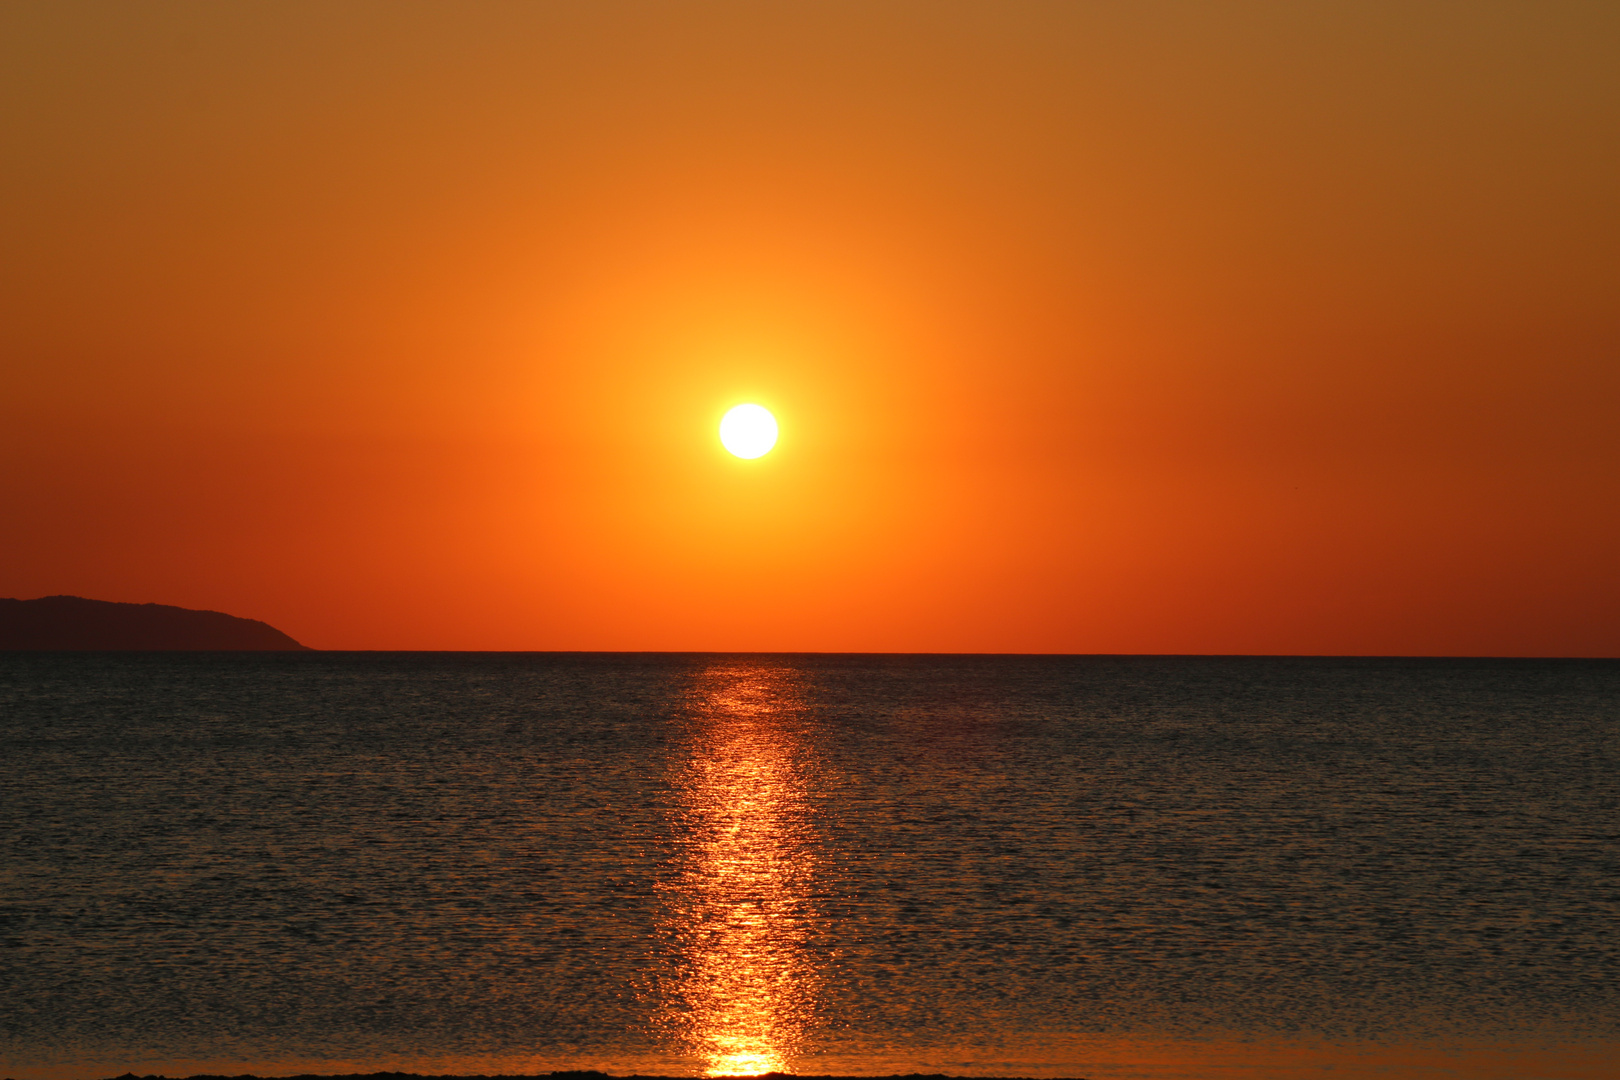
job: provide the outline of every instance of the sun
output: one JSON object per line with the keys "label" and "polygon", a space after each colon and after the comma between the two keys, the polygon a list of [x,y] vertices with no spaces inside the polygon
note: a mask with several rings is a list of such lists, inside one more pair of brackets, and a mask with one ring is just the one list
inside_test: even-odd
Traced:
{"label": "sun", "polygon": [[719,427],[719,437],[725,448],[738,458],[751,459],[761,457],[773,448],[778,439],[778,425],[770,411],[757,404],[740,404],[730,409],[721,420]]}

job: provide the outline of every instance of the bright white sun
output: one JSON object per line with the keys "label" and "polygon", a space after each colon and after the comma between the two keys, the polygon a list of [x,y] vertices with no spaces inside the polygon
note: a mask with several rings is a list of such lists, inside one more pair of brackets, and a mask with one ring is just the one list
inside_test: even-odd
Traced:
{"label": "bright white sun", "polygon": [[778,425],[773,415],[764,407],[754,404],[741,404],[730,409],[722,419],[719,428],[719,437],[725,448],[738,458],[751,459],[760,457],[772,449],[778,439]]}

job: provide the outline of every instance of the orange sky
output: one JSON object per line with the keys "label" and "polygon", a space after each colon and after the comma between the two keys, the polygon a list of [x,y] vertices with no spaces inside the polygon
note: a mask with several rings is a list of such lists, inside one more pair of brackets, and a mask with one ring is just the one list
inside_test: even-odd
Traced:
{"label": "orange sky", "polygon": [[[1611,3],[872,4],[12,4],[0,9],[0,465],[0,597],[61,593],[223,610],[264,620],[322,648],[814,650],[1620,655],[1620,7]],[[714,436],[725,408],[751,399],[778,413],[782,442],[756,463],[730,459]]]}

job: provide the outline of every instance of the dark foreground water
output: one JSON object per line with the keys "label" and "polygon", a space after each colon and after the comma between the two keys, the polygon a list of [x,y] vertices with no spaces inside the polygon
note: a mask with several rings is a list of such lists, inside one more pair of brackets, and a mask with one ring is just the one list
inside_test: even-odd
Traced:
{"label": "dark foreground water", "polygon": [[51,1079],[152,1071],[541,1071],[571,1067],[681,1074],[935,1071],[1084,1076],[1542,1075],[1614,1076],[1605,1056],[1620,1050],[1620,662],[1138,658],[539,655],[7,655],[0,669],[0,1075]]}

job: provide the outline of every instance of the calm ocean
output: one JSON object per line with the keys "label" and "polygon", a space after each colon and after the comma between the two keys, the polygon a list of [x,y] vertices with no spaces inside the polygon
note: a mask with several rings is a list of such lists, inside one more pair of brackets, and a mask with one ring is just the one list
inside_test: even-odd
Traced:
{"label": "calm ocean", "polygon": [[52,1080],[140,1073],[320,1071],[532,1072],[575,1067],[662,1074],[931,1072],[1106,1077],[1386,1075],[1614,1076],[1620,1032],[1620,661],[317,653],[313,654],[0,654],[0,1076]]}

